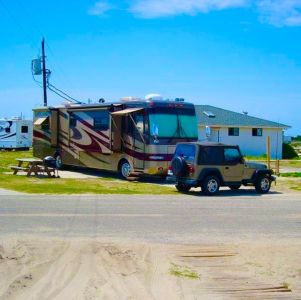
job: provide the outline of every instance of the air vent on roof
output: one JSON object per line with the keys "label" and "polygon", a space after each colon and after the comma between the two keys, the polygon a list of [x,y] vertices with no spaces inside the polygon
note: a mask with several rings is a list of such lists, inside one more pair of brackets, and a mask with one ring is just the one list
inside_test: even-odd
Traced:
{"label": "air vent on roof", "polygon": [[210,111],[203,111],[204,114],[210,118],[215,118],[216,117],[215,114]]}

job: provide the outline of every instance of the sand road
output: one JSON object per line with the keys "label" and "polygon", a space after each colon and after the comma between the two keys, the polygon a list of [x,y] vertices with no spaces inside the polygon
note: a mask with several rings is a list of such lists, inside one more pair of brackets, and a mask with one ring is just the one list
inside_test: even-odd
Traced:
{"label": "sand road", "polygon": [[114,197],[113,195],[99,196],[58,197],[21,195],[0,195],[0,299],[139,299],[301,299],[301,194],[277,194],[256,198],[251,194],[243,193],[234,198],[225,196],[207,199],[193,196],[170,197],[134,196]]}
{"label": "sand road", "polygon": [[0,299],[135,299],[299,299],[301,294],[300,284],[301,276],[301,257],[300,244],[291,244],[284,250],[282,246],[276,243],[272,245],[260,244],[228,245],[166,245],[138,243],[131,244],[121,243],[108,243],[88,239],[58,240],[35,239],[21,240],[7,239],[1,247],[0,272]]}

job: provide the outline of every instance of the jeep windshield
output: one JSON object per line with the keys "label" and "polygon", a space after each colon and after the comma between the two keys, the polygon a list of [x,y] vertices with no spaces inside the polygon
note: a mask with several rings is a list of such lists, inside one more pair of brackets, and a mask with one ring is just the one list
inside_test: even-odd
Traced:
{"label": "jeep windshield", "polygon": [[183,113],[178,110],[175,110],[171,112],[163,112],[149,113],[150,135],[159,138],[196,138],[196,140],[198,136],[196,115],[195,117],[194,110],[193,112]]}

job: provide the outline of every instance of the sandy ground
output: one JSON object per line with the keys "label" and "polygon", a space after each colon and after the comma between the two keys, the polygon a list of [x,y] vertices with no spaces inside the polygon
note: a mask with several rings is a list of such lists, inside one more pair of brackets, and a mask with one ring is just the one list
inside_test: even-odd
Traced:
{"label": "sandy ground", "polygon": [[35,237],[19,239],[13,238],[0,239],[0,299],[146,299],[297,299],[301,299],[301,243],[293,240],[277,242],[269,241],[228,245],[182,245],[118,242],[105,242],[100,240],[84,239],[48,239]]}

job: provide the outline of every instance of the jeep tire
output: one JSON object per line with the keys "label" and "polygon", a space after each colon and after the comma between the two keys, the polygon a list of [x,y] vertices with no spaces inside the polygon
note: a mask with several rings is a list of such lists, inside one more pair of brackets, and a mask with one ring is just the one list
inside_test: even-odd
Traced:
{"label": "jeep tire", "polygon": [[191,187],[183,183],[177,183],[176,185],[176,189],[180,192],[185,193],[189,192],[189,191]]}
{"label": "jeep tire", "polygon": [[271,181],[269,177],[265,175],[263,175],[258,177],[255,183],[255,189],[257,193],[264,194],[269,192],[271,185]]}
{"label": "jeep tire", "polygon": [[212,196],[218,193],[220,186],[220,182],[219,178],[213,175],[208,175],[203,181],[201,185],[202,192],[206,195],[208,196]]}
{"label": "jeep tire", "polygon": [[179,177],[186,176],[187,172],[187,164],[184,158],[179,156],[176,156],[171,162],[171,166],[174,176]]}

